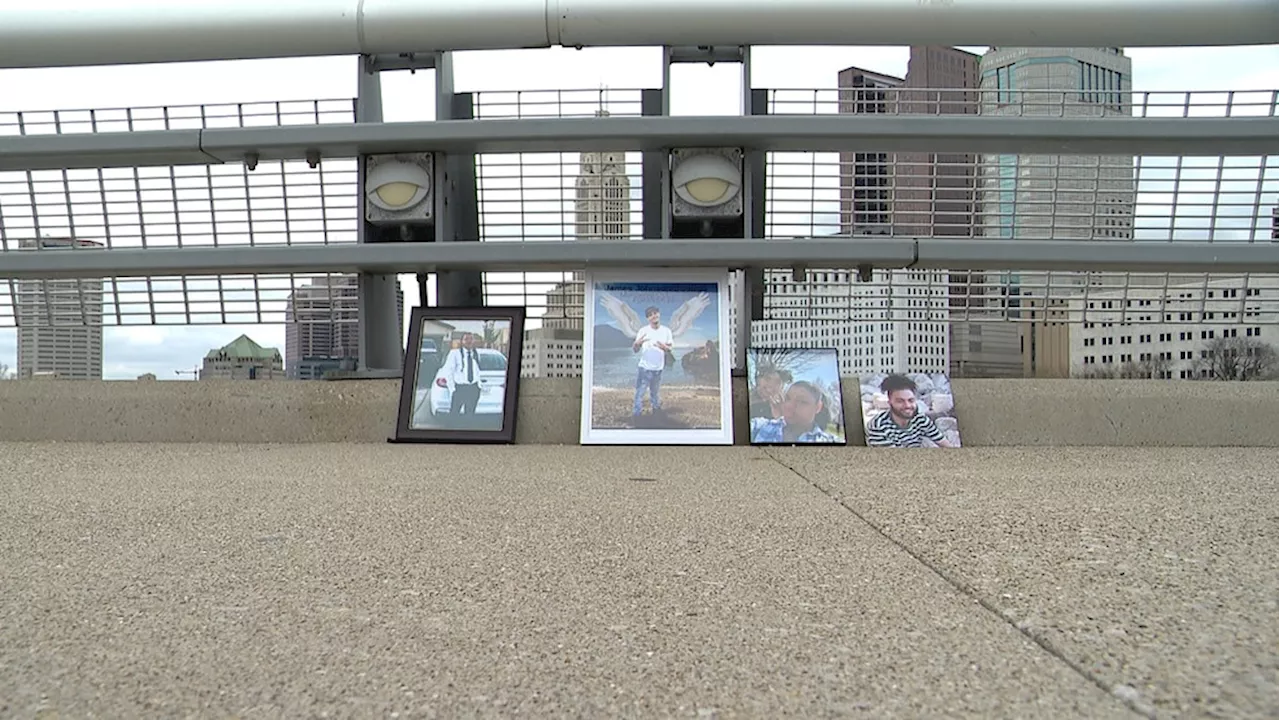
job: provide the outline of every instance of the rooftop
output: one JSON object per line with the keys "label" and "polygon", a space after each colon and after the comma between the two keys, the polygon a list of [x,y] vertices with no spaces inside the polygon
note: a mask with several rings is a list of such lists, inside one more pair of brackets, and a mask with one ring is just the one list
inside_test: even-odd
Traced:
{"label": "rooftop", "polygon": [[220,348],[210,350],[206,355],[206,359],[212,359],[221,354],[236,358],[271,359],[280,355],[278,348],[266,348],[260,345],[247,336],[242,334],[230,343]]}

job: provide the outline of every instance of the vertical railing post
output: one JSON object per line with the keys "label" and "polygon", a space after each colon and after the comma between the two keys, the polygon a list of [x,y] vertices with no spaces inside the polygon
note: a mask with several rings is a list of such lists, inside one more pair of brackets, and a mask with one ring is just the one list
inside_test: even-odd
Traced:
{"label": "vertical railing post", "polygon": [[[361,273],[358,279],[359,372],[367,374],[400,373],[405,335],[398,312],[397,294],[399,290],[396,275]],[[382,123],[382,98],[379,71],[367,56],[361,56],[359,63],[359,77],[355,119],[357,123]],[[357,243],[372,241],[372,232],[365,218],[364,162],[361,157],[357,165],[358,218],[357,229]]]}
{"label": "vertical railing post", "polygon": [[[766,152],[748,150],[744,155],[744,190],[747,194],[745,205],[747,236],[764,242],[766,237],[767,159]],[[738,312],[740,349],[737,356],[745,359],[745,351],[751,344],[753,322],[765,319],[765,268],[748,268],[743,272],[742,297]],[[749,87],[750,75],[744,71],[744,93],[747,99],[747,115],[768,115],[768,90]]]}
{"label": "vertical railing post", "polygon": [[[641,165],[642,213],[642,239],[663,239],[667,237],[667,203],[665,199],[666,175],[669,171],[668,152],[661,150],[643,151]],[[642,89],[641,100],[641,116],[663,116],[667,114],[669,93],[664,74],[664,87],[657,89]]]}
{"label": "vertical railing post", "polygon": [[[742,184],[739,190],[742,200],[742,215],[731,221],[721,219],[699,230],[692,229],[687,217],[681,223],[674,220],[671,198],[671,160],[668,155],[662,159],[661,202],[662,237],[698,238],[704,237],[748,239],[764,237],[764,154],[750,152],[742,148]],[[661,99],[663,115],[670,114],[671,66],[678,63],[735,63],[741,68],[741,90],[738,113],[745,116],[755,114],[756,103],[751,85],[750,46],[716,47],[663,47],[663,85]],[[745,372],[745,352],[750,342],[750,325],[753,317],[762,314],[762,298],[756,298],[763,274],[760,270],[734,271],[730,279],[732,367],[735,376]],[[726,259],[726,264],[732,267],[733,259]],[[764,104],[761,100],[760,107],[763,115]]]}
{"label": "vertical railing post", "polygon": [[[437,156],[436,171],[437,205],[435,242],[479,242],[481,238],[475,154],[442,154]],[[471,93],[455,94],[452,53],[442,52],[436,57],[436,120],[469,120],[474,118],[474,99]],[[451,270],[437,272],[437,305],[453,307],[481,307],[484,303],[483,272],[478,270]]]}

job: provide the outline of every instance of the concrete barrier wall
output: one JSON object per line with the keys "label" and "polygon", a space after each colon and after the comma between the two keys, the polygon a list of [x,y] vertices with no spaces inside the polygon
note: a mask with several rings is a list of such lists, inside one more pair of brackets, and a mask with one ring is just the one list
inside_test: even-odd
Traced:
{"label": "concrete barrier wall", "polygon": [[[393,434],[399,393],[399,380],[318,382],[248,381],[163,382],[0,381],[0,441],[308,443],[313,442],[383,442]],[[1275,382],[1237,383],[1159,381],[953,380],[953,391],[964,446],[1277,446],[1280,385]],[[578,444],[581,380],[522,380],[516,442],[523,444]],[[850,444],[862,445],[857,381],[844,381]],[[746,381],[735,378],[736,441],[746,445]]]}

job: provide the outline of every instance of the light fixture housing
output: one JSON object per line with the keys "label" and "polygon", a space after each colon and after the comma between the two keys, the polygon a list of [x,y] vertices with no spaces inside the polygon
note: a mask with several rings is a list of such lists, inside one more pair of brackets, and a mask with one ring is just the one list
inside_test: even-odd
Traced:
{"label": "light fixture housing", "polygon": [[742,216],[743,151],[739,148],[683,148],[671,150],[671,195],[673,216],[691,218],[731,218]]}
{"label": "light fixture housing", "polygon": [[430,153],[403,153],[365,156],[364,193],[365,218],[371,223],[381,225],[428,224],[434,219],[434,195],[433,191],[434,155]]}

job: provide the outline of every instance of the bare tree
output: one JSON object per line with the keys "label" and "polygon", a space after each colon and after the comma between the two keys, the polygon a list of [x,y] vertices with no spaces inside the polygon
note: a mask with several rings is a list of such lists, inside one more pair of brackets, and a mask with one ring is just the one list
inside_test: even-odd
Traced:
{"label": "bare tree", "polygon": [[7,380],[14,379],[14,374],[10,370],[8,365],[4,363],[0,363],[0,380]]}
{"label": "bare tree", "polygon": [[1118,364],[1096,364],[1085,367],[1075,372],[1074,377],[1082,379],[1165,379],[1172,365],[1171,361],[1154,355],[1149,359],[1134,361],[1128,361]]}
{"label": "bare tree", "polygon": [[1277,378],[1277,348],[1255,338],[1224,337],[1215,339],[1206,344],[1202,356],[1193,363],[1192,369],[1196,378],[1221,381],[1242,381],[1271,380]]}
{"label": "bare tree", "polygon": [[1172,365],[1171,360],[1152,355],[1149,359],[1125,362],[1119,367],[1118,377],[1126,379],[1166,379]]}
{"label": "bare tree", "polygon": [[1102,379],[1114,379],[1118,377],[1118,369],[1114,366],[1110,364],[1093,364],[1078,369],[1073,374],[1075,378],[1095,380]]}

